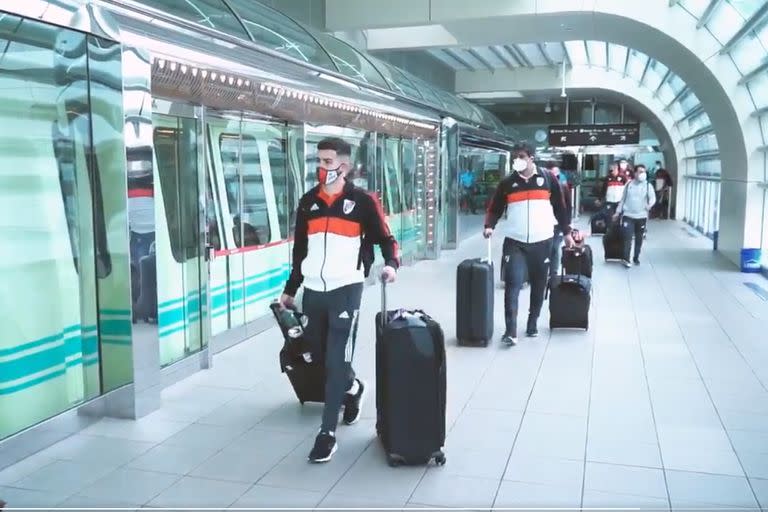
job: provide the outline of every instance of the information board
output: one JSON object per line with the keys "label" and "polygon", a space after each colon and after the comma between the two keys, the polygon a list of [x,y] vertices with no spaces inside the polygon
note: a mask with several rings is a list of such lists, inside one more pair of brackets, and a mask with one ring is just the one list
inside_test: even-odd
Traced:
{"label": "information board", "polygon": [[549,125],[548,142],[550,146],[575,146],[639,144],[640,126],[636,124],[608,124],[586,125]]}

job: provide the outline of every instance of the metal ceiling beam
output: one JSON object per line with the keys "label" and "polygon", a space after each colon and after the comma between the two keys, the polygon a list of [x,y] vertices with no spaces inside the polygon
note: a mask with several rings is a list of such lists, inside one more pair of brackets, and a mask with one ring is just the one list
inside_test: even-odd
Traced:
{"label": "metal ceiling beam", "polygon": [[605,43],[606,59],[606,70],[610,70],[610,46],[608,42]]}
{"label": "metal ceiling beam", "polygon": [[752,116],[756,117],[760,117],[763,115],[768,114],[768,106],[767,106],[757,110],[752,113]]}
{"label": "metal ceiling beam", "polygon": [[760,26],[768,20],[768,2],[765,2],[742,26],[721,49],[719,53],[723,54],[732,50],[735,46],[752,32],[757,30]]}
{"label": "metal ceiling beam", "polygon": [[564,42],[561,42],[564,58],[567,64],[567,65],[572,67],[572,63],[567,47]]}
{"label": "metal ceiling beam", "polygon": [[669,110],[674,103],[678,101],[691,90],[690,89],[687,85],[681,89],[675,96],[666,106],[664,110]]}
{"label": "metal ceiling beam", "polygon": [[660,82],[655,92],[654,91],[654,96],[657,96],[665,83],[668,81],[672,74],[672,72],[669,68],[667,71]]}
{"label": "metal ceiling beam", "polygon": [[586,57],[587,61],[587,65],[591,67],[591,59],[588,45],[586,39],[583,43],[585,50]]}
{"label": "metal ceiling beam", "polygon": [[505,56],[503,52],[499,51],[495,46],[489,46],[489,50],[498,58],[510,69],[516,69],[516,66]]}
{"label": "metal ceiling beam", "polygon": [[699,29],[705,26],[710,20],[712,16],[716,10],[723,0],[711,0],[699,19],[695,28]]}
{"label": "metal ceiling beam", "polygon": [[465,50],[483,64],[491,73],[495,72],[496,68],[474,49],[470,48]]}
{"label": "metal ceiling beam", "polygon": [[739,81],[739,85],[745,84],[756,78],[762,74],[768,71],[768,58],[764,58],[761,64],[760,64],[755,68],[746,73]]}
{"label": "metal ceiling beam", "polygon": [[648,70],[652,60],[650,57],[647,57],[647,61],[645,65],[639,81],[639,85],[642,86],[644,82]]}
{"label": "metal ceiling beam", "polygon": [[531,68],[534,66],[521,49],[515,44],[511,45],[505,45],[505,47],[509,52],[515,56],[518,61],[522,63],[527,67]]}
{"label": "metal ceiling beam", "polygon": [[695,139],[703,135],[708,135],[706,134],[714,133],[714,127],[710,125],[710,126],[701,129],[690,135],[680,139],[679,142],[687,142]]}
{"label": "metal ceiling beam", "polygon": [[472,71],[477,71],[477,68],[476,68],[463,58],[448,48],[445,48],[441,50],[446,54],[465,67]]}
{"label": "metal ceiling beam", "polygon": [[713,151],[708,151],[688,156],[682,158],[685,160],[697,160],[714,159],[719,158],[720,154],[719,150],[711,150]]}
{"label": "metal ceiling beam", "polygon": [[624,66],[624,69],[623,74],[625,78],[628,76],[628,68],[631,54],[632,50],[629,48],[627,48]]}
{"label": "metal ceiling beam", "polygon": [[536,45],[539,51],[540,52],[547,63],[548,66],[552,66],[556,63],[551,59],[546,51],[546,50],[542,44],[543,43],[536,43]]}

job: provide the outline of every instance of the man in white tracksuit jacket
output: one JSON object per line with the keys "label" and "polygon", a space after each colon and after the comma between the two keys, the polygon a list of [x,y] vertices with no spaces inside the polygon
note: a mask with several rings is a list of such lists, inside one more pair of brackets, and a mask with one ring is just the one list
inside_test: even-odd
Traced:
{"label": "man in white tracksuit jacket", "polygon": [[622,227],[624,244],[623,263],[627,268],[631,268],[630,253],[633,233],[635,238],[634,255],[634,264],[640,265],[639,258],[649,212],[656,202],[655,192],[647,180],[647,171],[644,165],[638,165],[635,170],[635,178],[627,184],[620,202],[614,215],[614,220],[623,214]]}

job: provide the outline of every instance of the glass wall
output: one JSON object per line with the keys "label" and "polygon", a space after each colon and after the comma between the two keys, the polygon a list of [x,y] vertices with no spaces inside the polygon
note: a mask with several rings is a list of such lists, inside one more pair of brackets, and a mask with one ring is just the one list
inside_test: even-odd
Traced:
{"label": "glass wall", "polygon": [[684,184],[685,188],[685,216],[683,220],[703,234],[711,238],[719,229],[720,183],[720,179],[692,176],[686,176]]}
{"label": "glass wall", "polygon": [[0,20],[0,44],[5,49],[0,64],[0,257],[0,310],[4,311],[0,351],[0,409],[14,414],[0,414],[0,439],[131,381],[131,322],[126,215],[125,155],[122,132],[122,91],[120,46],[91,36],[6,14]]}

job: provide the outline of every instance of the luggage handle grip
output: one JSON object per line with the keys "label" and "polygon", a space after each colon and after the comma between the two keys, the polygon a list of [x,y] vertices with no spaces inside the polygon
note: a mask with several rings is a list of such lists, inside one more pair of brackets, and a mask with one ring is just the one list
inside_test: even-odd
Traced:
{"label": "luggage handle grip", "polygon": [[488,263],[492,263],[492,246],[491,237],[487,238],[487,259]]}
{"label": "luggage handle grip", "polygon": [[381,286],[381,327],[384,328],[388,322],[386,317],[387,313],[386,288],[387,283],[386,282],[386,278],[380,276]]}

